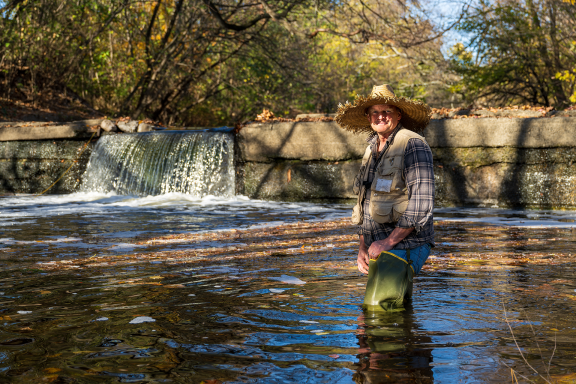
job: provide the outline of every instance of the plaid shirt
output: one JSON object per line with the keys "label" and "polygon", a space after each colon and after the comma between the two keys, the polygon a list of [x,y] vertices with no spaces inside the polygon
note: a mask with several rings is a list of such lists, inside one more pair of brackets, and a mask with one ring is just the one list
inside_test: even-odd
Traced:
{"label": "plaid shirt", "polygon": [[[431,149],[424,141],[417,139],[409,139],[404,156],[404,166],[403,175],[407,187],[409,200],[408,206],[403,215],[396,224],[392,223],[381,224],[374,222],[369,212],[370,188],[366,189],[366,195],[363,206],[364,218],[359,230],[358,234],[363,235],[365,244],[368,248],[373,242],[386,239],[396,227],[405,228],[416,228],[408,236],[396,245],[393,249],[412,249],[428,243],[434,246],[433,210],[434,202],[434,184],[433,161]],[[376,133],[371,134],[367,140],[372,151],[372,156],[367,183],[372,183],[376,167],[393,138],[401,128],[400,124],[391,134],[382,151],[378,153],[378,138]]]}

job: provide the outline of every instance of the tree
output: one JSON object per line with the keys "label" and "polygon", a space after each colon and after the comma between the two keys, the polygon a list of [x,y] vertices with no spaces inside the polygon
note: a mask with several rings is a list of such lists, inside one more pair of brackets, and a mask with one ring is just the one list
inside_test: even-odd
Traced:
{"label": "tree", "polygon": [[203,126],[230,124],[252,118],[265,107],[282,116],[305,112],[334,112],[338,103],[353,97],[355,91],[369,92],[373,84],[385,82],[393,84],[400,95],[432,100],[430,84],[446,84],[444,61],[440,49],[443,29],[429,21],[415,3],[406,3],[396,0],[355,0],[348,2],[329,0],[254,0],[154,0],[134,1],[122,0],[14,0],[0,4],[0,92],[3,97],[42,101],[51,93],[70,93],[107,114],[153,119],[176,125]]}
{"label": "tree", "polygon": [[104,0],[25,0],[8,2],[0,10],[0,65],[3,71],[4,97],[18,92],[33,99],[44,89],[64,88],[76,92],[92,104],[105,110],[128,114],[135,118],[145,116],[170,122],[186,123],[191,110],[230,87],[226,74],[234,73],[224,66],[266,40],[267,32],[298,8],[307,5],[307,0],[287,0],[276,2],[249,2],[230,0],[204,0],[198,1],[166,0],[137,2]]}
{"label": "tree", "polygon": [[[433,104],[440,104],[444,98],[445,92],[455,79],[447,70],[447,63],[441,51],[443,35],[457,24],[457,20],[446,22],[433,13],[430,9],[426,9],[416,0],[387,1],[379,0],[355,0],[349,2],[345,2],[327,12],[321,14],[319,25],[310,34],[311,39],[324,39],[321,45],[326,50],[333,50],[328,56],[342,56],[346,51],[347,61],[351,65],[345,78],[347,83],[331,89],[345,89],[348,97],[356,90],[363,90],[367,94],[375,83],[390,83],[399,95],[421,99]],[[426,6],[431,6],[431,1]]]}
{"label": "tree", "polygon": [[570,97],[575,91],[574,82],[563,81],[562,75],[571,70],[576,59],[576,51],[573,44],[576,39],[576,9],[571,4],[557,0],[506,0],[496,1],[482,0],[467,12],[459,29],[471,36],[470,43],[466,46],[459,44],[452,49],[452,68],[462,77],[461,86],[471,100],[488,102],[499,105],[522,103],[535,105],[554,106],[562,110],[570,104]]}

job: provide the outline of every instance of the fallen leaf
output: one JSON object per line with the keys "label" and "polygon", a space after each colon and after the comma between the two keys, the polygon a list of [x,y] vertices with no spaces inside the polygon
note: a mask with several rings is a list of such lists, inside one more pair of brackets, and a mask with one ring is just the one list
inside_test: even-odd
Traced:
{"label": "fallen leaf", "polygon": [[562,375],[552,375],[551,377],[554,383],[563,384],[570,384],[575,382],[576,378],[576,373],[570,373],[572,374]]}
{"label": "fallen leaf", "polygon": [[340,355],[336,354],[332,354],[328,355],[328,356],[334,359],[336,359],[340,357]]}

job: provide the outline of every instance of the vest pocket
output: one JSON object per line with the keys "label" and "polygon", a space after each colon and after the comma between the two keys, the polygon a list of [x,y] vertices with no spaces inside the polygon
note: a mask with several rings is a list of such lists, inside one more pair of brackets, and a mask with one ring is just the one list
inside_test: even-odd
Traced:
{"label": "vest pocket", "polygon": [[393,201],[389,200],[389,196],[385,196],[382,194],[376,193],[372,193],[370,204],[370,212],[373,220],[378,223],[382,224],[392,222],[393,218]]}
{"label": "vest pocket", "polygon": [[404,213],[406,210],[408,205],[408,201],[404,201],[393,204],[393,211],[392,213],[394,222],[397,222]]}
{"label": "vest pocket", "polygon": [[371,194],[370,207],[370,213],[374,221],[380,224],[389,223],[396,223],[404,213],[406,211],[408,204],[407,196],[401,195],[393,195],[375,192]]}

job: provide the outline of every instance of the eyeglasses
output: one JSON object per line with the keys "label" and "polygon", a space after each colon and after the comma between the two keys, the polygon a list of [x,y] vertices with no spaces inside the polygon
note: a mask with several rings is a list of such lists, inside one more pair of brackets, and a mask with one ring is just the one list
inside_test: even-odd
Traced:
{"label": "eyeglasses", "polygon": [[381,115],[384,116],[388,116],[392,115],[395,111],[393,110],[385,110],[381,111],[372,111],[366,114],[372,117],[377,118]]}

